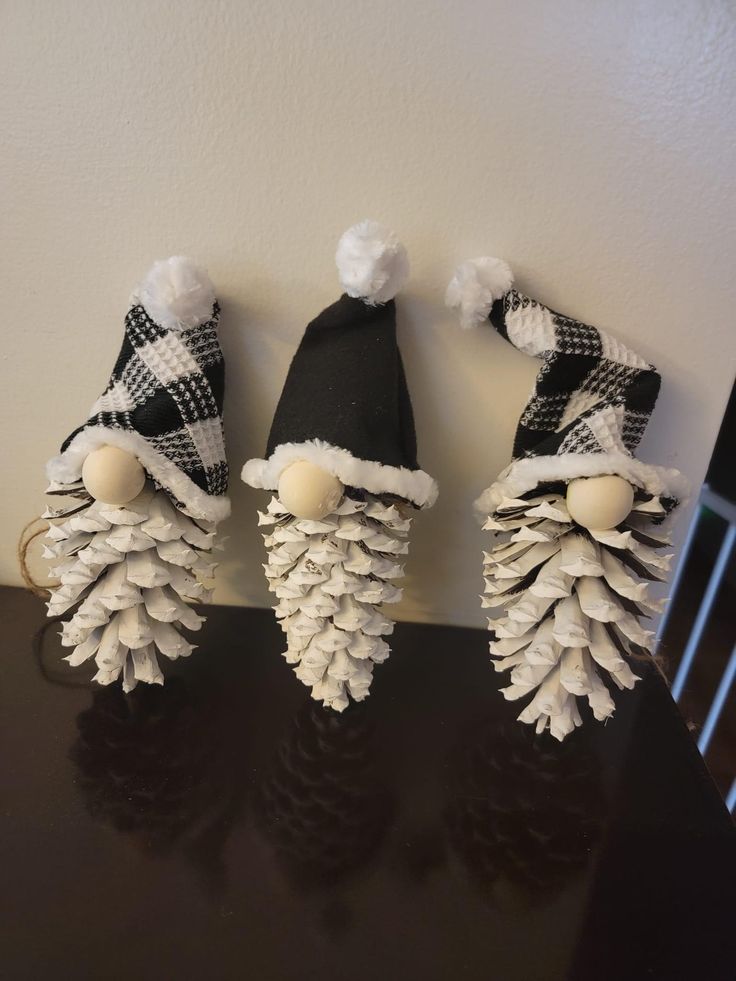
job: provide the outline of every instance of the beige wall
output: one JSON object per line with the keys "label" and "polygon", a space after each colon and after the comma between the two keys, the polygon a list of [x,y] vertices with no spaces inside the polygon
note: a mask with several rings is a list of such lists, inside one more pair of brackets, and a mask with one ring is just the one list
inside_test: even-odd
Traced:
{"label": "beige wall", "polygon": [[[394,226],[406,243],[414,266],[411,286],[401,305],[400,336],[417,415],[422,464],[442,485],[439,505],[416,521],[404,618],[479,624],[480,535],[469,503],[508,461],[512,433],[537,367],[488,330],[462,334],[441,304],[445,283],[457,260],[490,251],[510,260],[521,286],[559,309],[610,330],[659,365],[664,390],[641,456],[685,471],[695,486],[702,479],[734,374],[734,116],[736,17],[730,0],[556,0],[372,0],[240,0],[5,1],[0,9],[2,257],[2,379],[5,495],[1,581],[19,582],[12,549],[20,527],[43,507],[43,466],[104,386],[119,345],[128,292],[152,260],[174,252],[190,253],[207,266],[223,300],[222,342],[229,362],[226,425],[233,472],[251,455],[260,455],[288,363],[307,320],[338,296],[332,253],[341,230],[366,215]],[[254,511],[264,498],[236,481],[217,598],[225,603],[267,604]]]}

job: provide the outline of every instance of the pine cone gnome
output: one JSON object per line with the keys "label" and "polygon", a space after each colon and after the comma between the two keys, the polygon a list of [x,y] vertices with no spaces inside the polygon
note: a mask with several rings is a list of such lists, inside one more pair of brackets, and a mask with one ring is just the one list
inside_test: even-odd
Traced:
{"label": "pine cone gnome", "polygon": [[63,627],[62,643],[75,649],[66,659],[73,667],[94,657],[98,670],[93,679],[106,686],[121,676],[123,688],[127,693],[140,681],[161,684],[163,680],[156,653],[172,659],[190,654],[194,647],[180,634],[180,626],[197,631],[204,620],[188,603],[210,597],[205,583],[215,571],[210,555],[217,523],[229,515],[228,476],[222,424],[224,362],[217,336],[219,309],[208,275],[188,258],[176,257],[155,263],[130,301],[122,347],[106,390],[93,406],[88,420],[65,440],[59,455],[48,462],[49,494],[74,498],[74,504],[45,512],[50,521],[46,556],[55,560],[60,585],[52,590],[47,612],[53,617],[75,610]]}
{"label": "pine cone gnome", "polygon": [[511,685],[501,691],[510,700],[533,696],[518,718],[561,740],[582,722],[576,699],[586,696],[596,720],[606,720],[615,710],[607,681],[620,689],[633,687],[637,679],[630,662],[647,654],[651,636],[639,620],[661,606],[648,596],[648,581],[662,581],[672,556],[660,553],[670,542],[661,525],[686,493],[686,484],[680,472],[643,463],[633,456],[654,407],[661,381],[656,369],[624,345],[595,328],[556,313],[514,289],[511,269],[500,259],[484,258],[462,263],[447,288],[446,304],[459,310],[463,326],[473,327],[487,320],[518,349],[544,361],[516,432],[512,462],[475,503],[480,513],[487,516],[483,528],[498,534],[491,552],[485,554],[485,608],[500,608],[500,617],[488,621],[494,637],[490,646],[496,670],[510,670]]}
{"label": "pine cone gnome", "polygon": [[265,458],[248,461],[241,476],[248,485],[277,492],[258,521],[268,529],[264,537],[269,557],[265,567],[270,589],[278,599],[275,610],[287,639],[285,657],[315,699],[338,711],[368,696],[374,664],[385,660],[390,650],[383,639],[395,626],[378,608],[379,604],[399,601],[401,593],[393,582],[404,572],[398,558],[406,552],[412,509],[430,507],[437,495],[435,481],[418,467],[413,413],[397,339],[394,296],[405,283],[409,269],[406,251],[393,233],[366,220],[348,230],[339,241],[336,258],[344,295],[309,324],[292,362],[272,425]]}

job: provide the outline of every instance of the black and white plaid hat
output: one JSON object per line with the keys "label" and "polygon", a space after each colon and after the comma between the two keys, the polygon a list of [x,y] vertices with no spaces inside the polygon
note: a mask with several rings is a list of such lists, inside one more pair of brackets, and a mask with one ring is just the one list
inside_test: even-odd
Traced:
{"label": "black and white plaid hat", "polygon": [[473,327],[488,319],[500,334],[520,350],[544,361],[516,431],[512,462],[476,503],[480,511],[492,511],[502,497],[517,497],[544,483],[615,473],[648,492],[676,501],[687,495],[686,481],[678,471],[642,463],[633,454],[643,435],[657,399],[661,380],[656,368],[620,342],[593,327],[556,312],[514,289],[512,272],[502,259],[486,258],[466,261],[457,269],[447,289],[446,303],[459,310],[463,326]]}
{"label": "black and white plaid hat", "polygon": [[170,494],[178,506],[195,518],[218,521],[228,516],[231,505],[226,495],[228,478],[222,419],[224,388],[224,361],[217,335],[219,308],[208,275],[189,258],[173,257],[154,264],[145,280],[131,298],[122,347],[106,389],[92,407],[88,420],[64,441],[59,455],[47,463],[47,478],[62,485],[78,481],[86,455],[104,445],[112,445],[134,454],[153,480]]}
{"label": "black and white plaid hat", "polygon": [[405,250],[394,234],[373,221],[365,221],[347,230],[338,244],[337,262],[344,295],[309,323],[293,359],[277,406],[266,449],[266,458],[247,461],[241,478],[252,487],[276,490],[281,472],[294,461],[309,460],[337,476],[345,486],[399,496],[421,507],[430,506],[438,495],[435,481],[419,467],[413,412],[396,333],[395,295],[408,278],[409,267]]}

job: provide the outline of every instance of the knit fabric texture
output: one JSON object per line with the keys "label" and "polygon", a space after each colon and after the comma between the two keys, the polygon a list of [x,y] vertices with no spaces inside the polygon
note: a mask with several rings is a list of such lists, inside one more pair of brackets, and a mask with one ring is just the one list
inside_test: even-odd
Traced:
{"label": "knit fabric texture", "polygon": [[49,462],[49,477],[66,483],[78,478],[85,455],[95,446],[109,441],[136,454],[150,475],[180,506],[199,516],[216,520],[226,516],[228,474],[223,431],[224,361],[217,335],[220,307],[215,303],[210,321],[181,331],[164,328],[153,321],[142,305],[133,305],[125,318],[125,337],[108,385],[92,407],[89,419],[63,442],[60,456]]}
{"label": "knit fabric texture", "polygon": [[632,454],[641,439],[654,407],[660,387],[660,377],[655,368],[625,346],[594,327],[555,312],[512,288],[492,306],[490,320],[498,332],[520,350],[543,359],[532,394],[522,414],[515,436],[513,458],[574,453],[590,454],[617,451]]}

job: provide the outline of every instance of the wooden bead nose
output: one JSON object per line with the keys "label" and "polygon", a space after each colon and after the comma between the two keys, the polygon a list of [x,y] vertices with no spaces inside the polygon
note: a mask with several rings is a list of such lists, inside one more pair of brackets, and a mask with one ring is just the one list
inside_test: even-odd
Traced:
{"label": "wooden bead nose", "polygon": [[281,474],[278,485],[278,497],[282,504],[296,517],[313,520],[317,520],[331,513],[338,507],[344,492],[344,487],[340,480],[330,472],[307,460],[299,460],[289,465]]}
{"label": "wooden bead nose", "polygon": [[105,445],[91,452],[84,461],[82,469],[82,479],[85,487],[93,498],[108,504],[119,505],[127,503],[137,497],[145,485],[146,475],[144,468],[133,454],[113,446]]}
{"label": "wooden bead nose", "polygon": [[627,517],[633,504],[634,492],[632,486],[622,477],[615,475],[604,475],[587,478],[573,479],[568,486],[566,500],[570,515],[576,523],[590,530],[607,530],[615,527]]}

